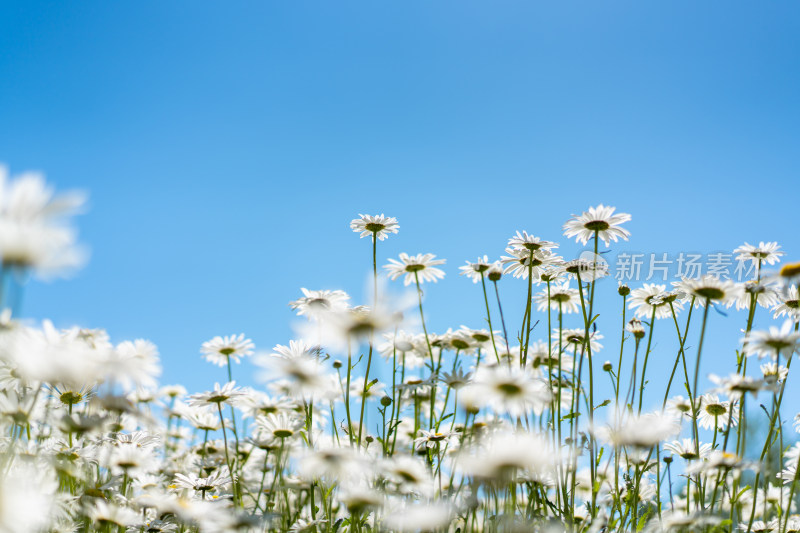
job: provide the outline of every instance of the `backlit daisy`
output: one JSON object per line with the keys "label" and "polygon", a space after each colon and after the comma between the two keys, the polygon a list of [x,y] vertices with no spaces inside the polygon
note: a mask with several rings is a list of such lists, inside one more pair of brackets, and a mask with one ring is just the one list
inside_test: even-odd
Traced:
{"label": "backlit daisy", "polygon": [[509,256],[501,256],[500,262],[505,266],[504,273],[510,273],[516,278],[528,279],[529,271],[534,279],[539,279],[541,273],[544,266],[552,264],[561,258],[544,249],[534,250],[529,250],[525,248],[506,248],[506,252]]}
{"label": "backlit daisy", "polygon": [[[701,443],[698,447],[692,439],[684,438],[685,439],[669,442],[664,444],[664,449],[672,452],[685,460],[693,460],[706,457],[712,450],[711,444],[707,443]],[[698,453],[698,449],[699,447],[699,456]]]}
{"label": "backlit daisy", "polygon": [[779,292],[772,284],[762,281],[750,280],[739,286],[737,293],[734,297],[734,302],[737,310],[749,309],[752,301],[765,308],[772,308],[780,304],[781,300]]}
{"label": "backlit daisy", "polygon": [[241,357],[253,355],[254,346],[251,340],[245,338],[244,334],[223,337],[217,336],[201,345],[201,353],[206,360],[218,366],[226,366],[230,360],[239,364]]}
{"label": "backlit daisy", "polygon": [[488,256],[485,255],[478,258],[476,262],[466,261],[466,265],[459,267],[461,271],[460,275],[465,275],[471,279],[475,283],[480,282],[483,277],[492,265],[492,263],[488,260]]}
{"label": "backlit daisy", "polygon": [[289,303],[290,307],[295,310],[299,316],[305,315],[311,318],[317,318],[321,314],[343,310],[347,308],[350,297],[346,292],[339,290],[309,290],[305,288],[300,288],[304,296],[296,300]]}
{"label": "backlit daisy", "polygon": [[580,215],[574,215],[563,227],[565,236],[569,238],[576,237],[577,241],[585,245],[596,234],[608,247],[611,240],[616,241],[620,238],[628,240],[630,233],[619,225],[632,219],[630,214],[622,213],[614,214],[615,208],[601,204],[596,207],[591,207]]}
{"label": "backlit daisy", "polygon": [[698,279],[684,278],[680,281],[673,283],[677,290],[684,293],[689,297],[695,297],[695,307],[701,307],[705,306],[707,302],[729,306],[736,295],[736,287],[733,281],[729,280],[718,279],[712,275],[706,275]]}
{"label": "backlit daisy", "polygon": [[772,265],[780,261],[782,256],[786,254],[778,249],[782,248],[775,242],[765,242],[761,241],[758,246],[751,245],[747,242],[735,249],[733,253],[736,254],[736,259],[742,261],[750,261],[755,264],[763,264]]}
{"label": "backlit daisy", "polygon": [[383,240],[387,238],[389,234],[397,233],[399,229],[399,225],[396,218],[392,217],[387,217],[382,214],[378,215],[367,215],[359,214],[360,218],[354,219],[350,222],[350,226],[353,231],[360,234],[361,238],[372,236],[377,236],[378,240]]}
{"label": "backlit daisy", "polygon": [[508,245],[510,248],[521,249],[526,249],[531,251],[535,251],[541,249],[545,249],[545,250],[559,247],[556,243],[544,240],[529,234],[525,231],[517,231],[515,236],[508,240]]}
{"label": "backlit daisy", "polygon": [[784,291],[779,294],[780,302],[777,306],[773,308],[773,315],[775,319],[785,315],[790,318],[796,320],[800,319],[800,297],[797,286],[791,285]]}
{"label": "backlit daisy", "polygon": [[389,259],[390,264],[384,266],[388,273],[390,279],[395,280],[404,275],[404,285],[407,286],[418,280],[419,283],[428,282],[435,282],[439,279],[444,278],[444,272],[435,266],[442,265],[447,261],[444,259],[435,259],[435,254],[418,254],[414,256],[410,256],[404,252],[399,255],[399,261],[394,259]]}
{"label": "backlit daisy", "polygon": [[789,359],[800,347],[800,332],[794,331],[794,324],[792,320],[786,320],[780,329],[771,325],[768,330],[758,330],[752,331],[741,341],[746,344],[745,350],[748,355],[757,355],[761,358],[768,357],[772,358],[779,354]]}
{"label": "backlit daisy", "polygon": [[572,313],[580,311],[580,295],[577,289],[569,288],[569,282],[565,282],[557,285],[551,285],[549,289],[544,289],[533,296],[533,301],[536,303],[538,311],[546,311],[549,303],[550,308],[554,310],[560,310],[565,313]]}
{"label": "backlit daisy", "polygon": [[666,290],[666,285],[651,284],[645,283],[641,288],[633,289],[630,294],[629,305],[629,309],[635,309],[636,316],[643,317],[648,319],[652,316],[654,310],[656,319],[668,318],[672,318],[672,310],[669,304],[671,303],[676,313],[682,309],[683,302],[678,299],[677,293]]}
{"label": "backlit daisy", "polygon": [[235,386],[235,382],[231,381],[221,386],[216,382],[213,390],[201,393],[194,394],[187,397],[189,406],[202,406],[211,405],[216,406],[225,403],[232,405],[237,404],[246,394],[244,390]]}

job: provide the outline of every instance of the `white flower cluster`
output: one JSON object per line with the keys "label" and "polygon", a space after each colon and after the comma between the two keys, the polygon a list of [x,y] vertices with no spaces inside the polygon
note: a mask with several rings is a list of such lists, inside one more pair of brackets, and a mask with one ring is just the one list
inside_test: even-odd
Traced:
{"label": "white flower cluster", "polygon": [[[244,334],[214,337],[199,348],[203,359],[224,369],[225,381],[193,395],[180,385],[158,387],[159,355],[155,345],[142,339],[113,345],[104,331],[25,324],[5,312],[0,319],[0,532],[89,531],[168,532],[305,531],[312,532],[419,531],[800,531],[796,505],[800,445],[790,445],[783,402],[790,365],[800,346],[797,286],[800,264],[787,264],[777,273],[761,272],[761,265],[775,265],[781,253],[774,242],[738,249],[758,265],[755,278],[742,284],[705,278],[666,285],[620,286],[610,294],[595,282],[608,273],[596,250],[631,235],[621,225],[631,217],[601,204],[566,222],[564,233],[596,251],[571,261],[555,255],[556,243],[517,231],[498,262],[483,256],[459,269],[480,288],[475,301],[489,328],[458,327],[439,334],[427,330],[422,285],[444,278],[443,261],[432,254],[402,255],[385,266],[389,278],[417,288],[412,300],[391,300],[378,279],[377,244],[399,231],[396,218],[362,215],[349,226],[372,243],[376,291],[368,306],[353,305],[344,290],[305,290],[290,306],[303,321],[298,338],[259,354]],[[67,219],[82,202],[76,197],[55,197],[38,175],[23,175],[11,182],[0,174],[0,248],[4,271],[45,271],[75,265],[75,238]],[[735,305],[747,313],[744,338],[733,340],[729,360],[714,362],[727,376],[712,375],[713,391],[698,390],[710,308]],[[498,283],[520,283],[516,293],[525,297],[522,317],[504,315]],[[596,316],[596,300],[611,297],[637,316],[628,321]],[[597,359],[607,340],[597,326],[621,329],[617,364]],[[234,368],[244,361],[254,364],[259,388],[236,386]],[[647,376],[650,357],[665,357],[674,365],[671,376]],[[761,307],[787,322],[758,329],[752,327]],[[677,334],[678,352],[665,353],[657,341]],[[536,321],[549,324],[542,339],[533,335]],[[674,327],[655,333],[655,325],[666,318]],[[758,435],[745,430],[761,422]],[[698,329],[699,343],[687,339]]]}

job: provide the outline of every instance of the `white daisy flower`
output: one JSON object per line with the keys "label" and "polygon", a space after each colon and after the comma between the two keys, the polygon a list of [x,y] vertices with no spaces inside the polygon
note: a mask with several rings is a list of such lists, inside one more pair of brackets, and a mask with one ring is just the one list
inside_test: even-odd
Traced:
{"label": "white daisy flower", "polygon": [[[585,328],[562,328],[560,337],[564,350],[571,350],[574,354],[581,350],[586,341],[586,333]],[[604,337],[602,335],[593,330],[588,337],[591,349],[593,353],[599,352],[603,346],[598,341]],[[559,328],[554,328],[552,337],[557,343],[559,339]]]}
{"label": "white daisy flower", "polygon": [[711,430],[716,426],[717,430],[727,428],[729,420],[732,426],[738,425],[738,416],[739,410],[735,403],[720,400],[716,394],[709,393],[701,396],[697,399],[698,405],[698,425],[703,428]]}
{"label": "white daisy flower", "polygon": [[402,505],[389,511],[383,520],[388,528],[394,531],[404,532],[433,531],[445,530],[454,517],[456,510],[453,506],[444,501],[436,501],[429,503],[416,503],[406,502]]}
{"label": "white daisy flower", "polygon": [[303,421],[293,414],[285,413],[280,413],[258,418],[256,422],[259,428],[273,437],[279,439],[285,439],[297,437],[300,431],[303,427]]}
{"label": "white daisy flower", "polygon": [[540,414],[548,407],[551,397],[548,384],[535,376],[529,368],[510,368],[506,363],[489,367],[481,367],[476,374],[472,383],[463,389],[462,394],[465,402],[491,407],[498,413],[507,413],[513,416],[521,416],[530,411]]}
{"label": "white daisy flower", "polygon": [[609,275],[609,266],[606,260],[602,256],[593,254],[592,252],[583,252],[580,258],[564,262],[558,267],[577,280],[579,276],[582,283],[591,282]]}
{"label": "white daisy flower", "polygon": [[190,406],[209,406],[207,405],[217,406],[223,403],[236,406],[247,394],[242,388],[235,386],[235,381],[231,381],[221,386],[216,382],[213,390],[188,396],[187,400]]}
{"label": "white daisy flower", "polygon": [[736,372],[726,377],[722,377],[714,374],[709,374],[709,380],[718,386],[714,390],[733,398],[739,398],[748,393],[756,397],[759,391],[766,387],[764,380],[754,378],[750,376],[742,376]]}
{"label": "white daisy flower", "polygon": [[418,448],[433,448],[437,446],[443,447],[451,442],[456,440],[457,436],[457,433],[448,431],[440,432],[434,430],[430,430],[419,429],[419,436],[413,441]]}
{"label": "white daisy flower", "polygon": [[[629,446],[647,449],[680,432],[680,426],[674,417],[658,412],[638,415],[621,416],[616,420],[604,426],[596,426],[589,429],[599,438],[616,446]],[[616,409],[616,413],[623,413],[626,409]]]}
{"label": "white daisy flower", "polygon": [[221,490],[232,483],[231,477],[223,473],[220,468],[206,477],[199,477],[192,473],[184,474],[180,473],[176,473],[173,482],[176,486],[193,490],[200,493],[205,497],[206,493],[212,493]]}
{"label": "white daisy flower", "polygon": [[596,207],[591,207],[580,215],[575,215],[563,225],[564,235],[569,238],[576,237],[577,241],[585,245],[595,234],[609,247],[611,239],[616,242],[619,238],[627,240],[630,235],[628,231],[620,227],[620,224],[631,220],[631,215],[624,213],[613,214],[616,208],[601,204]]}
{"label": "white daisy flower", "polygon": [[384,266],[388,273],[390,279],[395,280],[404,275],[404,285],[407,286],[416,281],[420,283],[427,282],[435,282],[439,279],[444,278],[444,272],[435,266],[445,264],[446,259],[435,259],[435,255],[430,253],[411,256],[403,252],[399,256],[399,261],[394,259],[389,259],[390,264]]}
{"label": "white daisy flower", "polygon": [[509,256],[501,256],[500,264],[505,265],[503,273],[510,273],[516,278],[527,279],[530,272],[534,280],[538,280],[543,272],[545,267],[560,261],[560,257],[545,249],[531,250],[524,248],[506,248],[506,252]]}
{"label": "white daisy flower", "polygon": [[741,342],[746,343],[745,350],[748,355],[757,355],[761,358],[767,357],[771,358],[777,355],[782,355],[788,359],[796,352],[800,349],[800,332],[794,330],[794,324],[792,320],[786,320],[780,329],[774,326],[770,326],[768,330],[761,330],[751,331]]}
{"label": "white daisy flower", "polygon": [[[686,460],[691,460],[702,459],[712,452],[712,446],[708,443],[700,443],[699,448],[696,444],[694,440],[686,438],[679,441],[678,440],[667,443],[664,444],[663,448]],[[699,456],[698,453],[698,447],[699,449]]]}
{"label": "white daisy flower", "polygon": [[704,307],[707,302],[730,306],[734,299],[737,293],[736,284],[730,280],[717,279],[714,275],[706,275],[698,279],[684,278],[680,281],[673,283],[677,290],[683,293],[689,297],[695,297],[695,307]]}
{"label": "white daisy flower", "polygon": [[218,366],[226,366],[230,359],[239,364],[241,357],[249,356],[253,354],[254,345],[250,339],[246,339],[243,334],[222,337],[217,336],[201,345],[201,353],[206,360]]}
{"label": "white daisy flower", "polygon": [[387,217],[383,214],[377,215],[367,215],[359,214],[360,218],[354,219],[350,222],[350,226],[353,231],[360,234],[361,238],[372,236],[377,236],[378,240],[385,240],[389,234],[397,233],[399,229],[399,225],[396,218],[392,217]]}
{"label": "white daisy flower", "polygon": [[478,258],[476,262],[466,261],[466,265],[459,267],[461,271],[460,275],[465,275],[471,279],[472,279],[473,283],[477,283],[481,281],[493,264],[488,260],[488,256],[485,255]]}
{"label": "white daisy flower", "polygon": [[300,288],[304,296],[294,301],[289,304],[292,309],[296,310],[298,315],[302,316],[304,315],[310,318],[318,318],[320,314],[341,311],[347,309],[350,296],[345,292],[341,290],[309,290],[305,288]]}
{"label": "white daisy flower", "polygon": [[775,242],[765,242],[761,241],[757,247],[746,242],[734,250],[733,253],[736,254],[736,259],[742,261],[750,261],[755,264],[763,264],[772,265],[780,261],[782,256],[786,254],[778,249],[782,248]]}
{"label": "white daisy flower", "polygon": [[655,316],[657,319],[672,318],[672,311],[669,305],[671,302],[676,314],[682,310],[683,302],[678,299],[677,293],[666,290],[666,285],[652,284],[645,283],[641,288],[633,289],[630,294],[629,305],[629,309],[634,309],[636,316],[650,319],[655,309]]}
{"label": "white daisy flower", "polygon": [[560,310],[565,313],[574,313],[580,311],[580,295],[577,289],[569,288],[569,282],[562,283],[550,286],[548,295],[548,289],[544,289],[538,293],[534,295],[532,299],[536,303],[538,311],[546,311],[548,306],[553,310]]}
{"label": "white daisy flower", "polygon": [[508,240],[508,247],[516,249],[526,249],[532,251],[542,249],[546,250],[559,247],[557,243],[544,240],[529,234],[525,231],[517,231],[515,236]]}
{"label": "white daisy flower", "polygon": [[778,318],[785,315],[790,318],[796,321],[800,319],[800,297],[797,286],[793,285],[787,288],[786,290],[779,294],[779,299],[780,303],[772,309],[774,318]]}
{"label": "white daisy flower", "polygon": [[0,165],[0,258],[6,267],[15,267],[25,270],[30,269],[38,276],[47,278],[63,272],[68,272],[83,265],[87,255],[84,249],[77,244],[77,232],[67,225],[68,217],[78,213],[85,201],[84,194],[77,193],[55,196],[52,188],[48,187],[40,174],[29,172],[19,175],[9,182],[7,167]]}
{"label": "white daisy flower", "polygon": [[780,293],[771,284],[752,280],[736,287],[739,289],[734,298],[734,302],[737,310],[749,309],[752,301],[765,308],[773,308],[781,303]]}

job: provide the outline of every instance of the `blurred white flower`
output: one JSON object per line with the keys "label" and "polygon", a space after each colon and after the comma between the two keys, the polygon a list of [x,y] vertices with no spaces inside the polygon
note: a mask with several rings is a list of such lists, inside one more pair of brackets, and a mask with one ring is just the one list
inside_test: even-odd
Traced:
{"label": "blurred white flower", "polygon": [[245,338],[244,333],[239,335],[223,336],[217,336],[208,341],[204,342],[201,347],[201,355],[208,361],[220,367],[226,366],[230,360],[237,363],[240,363],[240,358],[252,355],[254,346],[251,340]]}
{"label": "blurred white flower", "polygon": [[24,173],[9,181],[7,168],[0,164],[0,256],[4,267],[14,267],[25,271],[30,270],[39,277],[48,278],[81,266],[85,261],[87,253],[77,243],[77,232],[68,225],[69,217],[77,213],[85,202],[84,196],[78,192],[55,196],[52,188],[47,186],[42,175],[31,172]]}

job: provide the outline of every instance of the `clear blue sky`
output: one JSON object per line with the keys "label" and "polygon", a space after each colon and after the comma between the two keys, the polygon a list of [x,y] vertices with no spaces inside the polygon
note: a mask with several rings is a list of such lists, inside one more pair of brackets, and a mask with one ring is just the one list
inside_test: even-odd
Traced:
{"label": "clear blue sky", "polygon": [[[2,2],[0,11],[0,158],[15,172],[40,168],[59,189],[82,188],[91,193],[90,211],[79,219],[83,240],[93,249],[90,264],[71,280],[28,285],[23,315],[108,329],[114,341],[144,336],[160,345],[165,368],[163,382],[183,381],[190,389],[202,389],[223,373],[199,359],[199,344],[215,335],[245,332],[262,349],[290,340],[292,315],[286,303],[299,296],[299,288],[343,288],[359,299],[370,264],[370,244],[349,231],[348,221],[360,212],[397,216],[402,231],[380,245],[381,265],[400,252],[431,252],[448,259],[448,278],[429,290],[428,305],[432,329],[482,324],[482,300],[477,287],[457,274],[457,266],[481,253],[497,259],[515,229],[562,242],[566,256],[580,250],[561,236],[561,225],[572,214],[602,202],[632,214],[632,239],[614,250],[661,252],[730,250],[744,241],[778,240],[793,260],[800,258],[797,224],[800,159],[800,3],[779,1],[763,3],[724,1],[583,2],[476,1],[334,2]],[[598,358],[615,360],[617,301],[608,281],[608,324],[599,321],[608,346]],[[729,357],[745,318],[715,316],[712,334],[728,332],[730,345],[719,349]],[[525,285],[511,280],[503,286],[512,322]],[[672,332],[664,322],[662,348],[672,360]]]}

